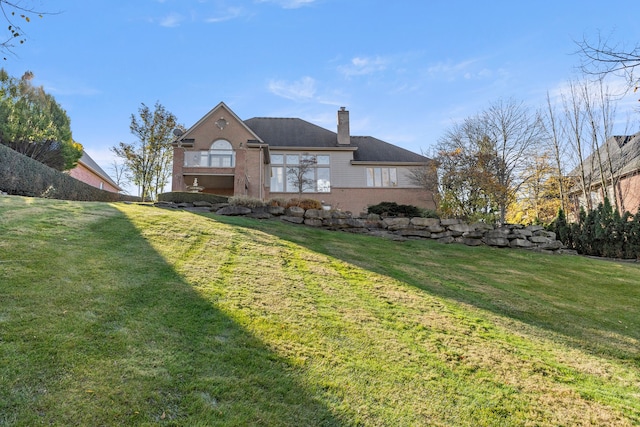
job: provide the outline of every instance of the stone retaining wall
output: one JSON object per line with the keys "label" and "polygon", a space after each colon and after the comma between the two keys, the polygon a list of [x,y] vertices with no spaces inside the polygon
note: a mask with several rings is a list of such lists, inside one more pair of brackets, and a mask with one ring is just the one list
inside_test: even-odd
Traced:
{"label": "stone retaining wall", "polygon": [[566,250],[564,245],[556,239],[555,233],[546,230],[541,226],[506,225],[501,227],[495,227],[481,222],[469,224],[456,219],[415,218],[391,217],[384,218],[374,214],[362,214],[356,217],[344,212],[311,209],[305,210],[299,207],[284,208],[279,206],[269,206],[254,208],[224,204],[215,205],[207,202],[184,203],[158,202],[155,206],[172,209],[184,209],[197,212],[213,212],[219,215],[244,216],[261,219],[278,219],[285,222],[348,232],[368,234],[397,240],[418,239],[432,239],[442,243],[459,243],[471,246],[485,245],[489,246],[530,249],[543,252],[562,253],[574,253],[574,251]]}

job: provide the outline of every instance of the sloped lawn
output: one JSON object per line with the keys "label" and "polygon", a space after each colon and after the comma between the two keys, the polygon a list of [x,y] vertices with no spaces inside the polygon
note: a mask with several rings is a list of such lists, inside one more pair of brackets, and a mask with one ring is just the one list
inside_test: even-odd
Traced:
{"label": "sloped lawn", "polygon": [[565,256],[551,256],[522,251],[442,245],[429,241],[399,242],[264,221],[162,210],[138,205],[69,202],[15,197],[0,197],[0,425],[47,425],[394,426],[635,425],[640,424],[640,273],[639,265]]}

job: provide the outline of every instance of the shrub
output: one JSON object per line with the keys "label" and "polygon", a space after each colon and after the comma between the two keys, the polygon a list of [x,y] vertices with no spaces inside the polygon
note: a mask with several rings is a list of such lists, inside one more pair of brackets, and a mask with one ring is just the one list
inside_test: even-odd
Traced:
{"label": "shrub", "polygon": [[313,199],[291,199],[287,202],[286,207],[296,206],[306,210],[311,209],[322,209],[322,205],[321,202]]}
{"label": "shrub", "polygon": [[265,206],[265,202],[259,199],[246,196],[236,196],[229,198],[228,202],[232,205],[239,206],[243,206],[249,208],[254,208],[261,207]]}
{"label": "shrub", "polygon": [[569,225],[564,217],[564,213],[560,211],[554,223],[554,229],[558,239],[570,248],[575,249],[578,253],[586,255],[616,258],[625,258],[629,259],[640,258],[640,209],[634,216],[627,211],[622,215],[605,199],[604,203],[599,204],[597,208],[587,212],[581,208],[577,222]]}
{"label": "shrub", "polygon": [[285,199],[283,198],[273,198],[269,200],[266,203],[267,206],[273,206],[286,207],[287,205],[287,203]]}
{"label": "shrub", "polygon": [[557,215],[556,219],[551,223],[550,227],[551,231],[554,231],[558,240],[559,240],[569,247],[573,247],[571,229],[568,223],[567,224],[566,216],[563,209],[560,208]]}
{"label": "shrub", "polygon": [[421,209],[420,212],[420,216],[424,218],[433,218],[440,219],[440,217],[438,213],[434,210],[428,209]]}
{"label": "shrub", "polygon": [[227,203],[229,199],[228,197],[206,193],[180,192],[169,192],[165,193],[158,194],[158,200],[161,201],[179,203],[192,203],[198,201],[204,201],[209,202],[213,204],[220,203]]}
{"label": "shrub", "polygon": [[411,205],[399,205],[395,202],[382,202],[378,204],[368,207],[368,213],[377,214],[383,216],[391,216],[414,217],[421,217],[421,210],[415,206]]}

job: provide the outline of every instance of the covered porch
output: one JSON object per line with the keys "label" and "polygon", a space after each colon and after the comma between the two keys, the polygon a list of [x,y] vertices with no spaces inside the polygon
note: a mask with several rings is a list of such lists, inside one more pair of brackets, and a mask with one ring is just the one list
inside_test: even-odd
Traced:
{"label": "covered porch", "polygon": [[228,196],[233,196],[235,188],[235,175],[231,174],[214,174],[192,173],[184,173],[184,183],[186,187],[186,191],[200,192]]}

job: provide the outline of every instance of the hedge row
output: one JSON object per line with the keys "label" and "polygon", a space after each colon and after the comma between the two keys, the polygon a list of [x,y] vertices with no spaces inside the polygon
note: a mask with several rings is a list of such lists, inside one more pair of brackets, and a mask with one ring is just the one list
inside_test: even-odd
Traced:
{"label": "hedge row", "polygon": [[199,201],[205,201],[213,204],[222,203],[227,203],[229,198],[225,196],[221,196],[207,193],[179,192],[168,192],[164,193],[158,194],[158,201],[178,203],[191,203]]}
{"label": "hedge row", "polygon": [[577,222],[568,224],[564,213],[561,209],[557,218],[552,225],[558,239],[570,248],[581,254],[602,257],[629,259],[640,259],[640,210],[634,215],[628,212],[621,215],[606,198],[604,203],[599,204],[597,208],[587,212],[582,208]]}
{"label": "hedge row", "polygon": [[13,195],[80,201],[102,201],[106,202],[121,201],[140,201],[138,197],[119,194],[99,189],[80,181],[15,151],[8,147],[0,144],[0,191]]}

